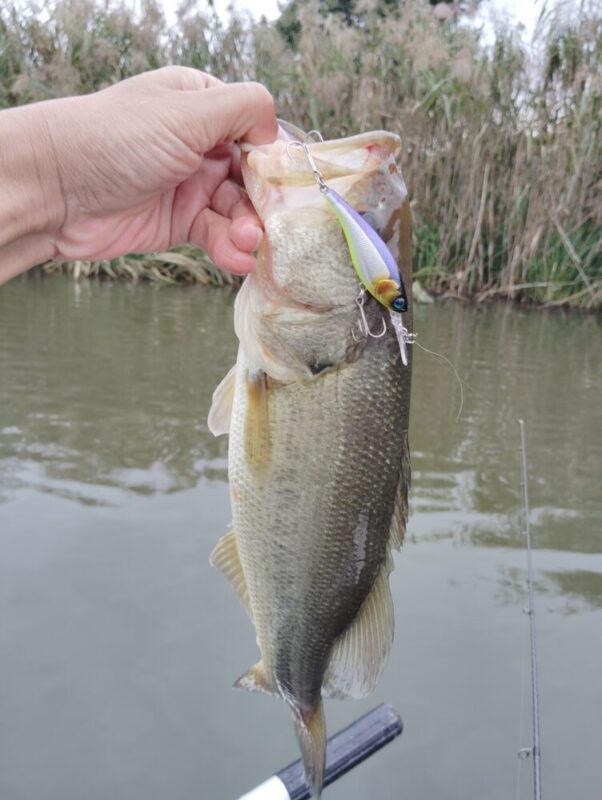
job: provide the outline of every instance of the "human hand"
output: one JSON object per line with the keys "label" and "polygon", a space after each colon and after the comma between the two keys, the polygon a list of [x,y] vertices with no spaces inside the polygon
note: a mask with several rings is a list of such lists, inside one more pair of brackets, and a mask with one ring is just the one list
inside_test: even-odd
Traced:
{"label": "human hand", "polygon": [[182,67],[168,67],[131,78],[95,94],[46,102],[21,109],[29,114],[25,130],[36,131],[35,168],[47,211],[43,226],[50,257],[58,260],[111,258],[131,252],[151,252],[190,242],[204,248],[219,266],[241,274],[254,268],[253,252],[261,241],[262,226],[240,184],[238,138],[257,144],[271,142],[278,132],[272,98],[264,87],[253,83],[225,84],[199,71]]}

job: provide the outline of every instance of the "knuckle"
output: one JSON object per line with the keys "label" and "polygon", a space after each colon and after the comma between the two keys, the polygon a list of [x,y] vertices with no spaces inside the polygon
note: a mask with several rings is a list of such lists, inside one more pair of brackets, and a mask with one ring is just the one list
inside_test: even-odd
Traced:
{"label": "knuckle", "polygon": [[202,73],[191,67],[176,65],[169,65],[159,69],[158,71],[163,79],[172,84],[173,88],[186,89],[194,89],[199,88],[202,82]]}
{"label": "knuckle", "polygon": [[274,99],[268,89],[262,84],[258,82],[248,82],[246,85],[250,98],[254,103],[262,106],[266,111],[270,111],[274,109]]}
{"label": "knuckle", "polygon": [[176,78],[180,76],[182,72],[185,68],[175,65],[170,65],[159,68],[157,71],[157,74],[162,77],[171,78]]}

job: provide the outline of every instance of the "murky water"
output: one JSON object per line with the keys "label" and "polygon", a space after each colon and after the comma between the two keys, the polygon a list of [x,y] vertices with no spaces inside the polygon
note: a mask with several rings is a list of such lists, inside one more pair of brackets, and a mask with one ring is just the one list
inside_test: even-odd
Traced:
{"label": "murky water", "polygon": [[[266,698],[233,691],[230,683],[257,658],[253,631],[222,577],[207,565],[211,547],[229,524],[225,439],[212,439],[204,424],[213,387],[233,361],[232,296],[226,291],[83,283],[35,278],[12,282],[0,290],[0,798],[8,800],[232,800],[298,755],[287,710]],[[516,797],[518,748],[530,742],[527,619],[521,610],[525,602],[525,559],[521,538],[517,417],[526,419],[536,574],[541,677],[543,773],[545,798],[598,798],[602,787],[602,536],[601,529],[602,382],[600,321],[593,318],[454,304],[417,309],[416,324],[422,345],[451,357],[464,380],[464,405],[458,422],[459,389],[447,366],[421,351],[416,351],[411,432],[414,478],[410,530],[391,582],[398,616],[393,654],[376,694],[365,702],[327,704],[331,732],[382,700],[401,710],[405,725],[403,737],[325,792],[331,800],[405,797],[417,800]],[[530,798],[530,762],[523,762],[519,784],[522,798]]]}

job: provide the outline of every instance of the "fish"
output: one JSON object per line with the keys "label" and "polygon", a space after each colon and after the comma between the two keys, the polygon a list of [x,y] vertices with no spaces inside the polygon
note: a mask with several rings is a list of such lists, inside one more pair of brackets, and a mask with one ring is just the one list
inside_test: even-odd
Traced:
{"label": "fish", "polygon": [[[400,286],[411,286],[411,217],[406,187],[397,164],[401,147],[400,137],[383,130],[326,141],[309,142],[297,128],[283,124],[275,143],[243,147],[242,169],[245,188],[265,228],[256,270],[246,278],[235,300],[234,325],[239,344],[236,362],[214,392],[207,425],[215,435],[228,434],[228,468],[233,527],[216,544],[209,560],[227,578],[255,628],[260,659],[235,681],[235,687],[278,697],[290,708],[308,783],[315,798],[321,797],[325,765],[326,731],[323,698],[363,698],[372,692],[386,664],[393,637],[394,613],[389,581],[394,551],[401,548],[406,525],[410,464],[408,433],[412,358],[403,363],[394,324],[377,294],[364,291],[341,220],[318,184],[303,149],[291,147],[291,141],[304,141],[325,185],[385,246],[399,268]],[[403,293],[406,324],[411,325],[411,298]],[[389,305],[401,291],[387,294]]]}

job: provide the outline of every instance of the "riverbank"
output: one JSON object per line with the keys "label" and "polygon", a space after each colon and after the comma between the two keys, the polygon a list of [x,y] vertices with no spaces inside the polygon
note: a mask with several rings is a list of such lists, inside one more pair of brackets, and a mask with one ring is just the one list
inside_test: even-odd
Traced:
{"label": "riverbank", "polygon": [[[143,282],[166,286],[179,284],[188,285],[196,284],[239,288],[242,278],[223,271],[214,265],[205,253],[194,248],[187,247],[147,256],[133,255],[102,261],[79,261],[60,264],[52,262],[41,265],[40,270],[47,275],[65,274],[76,280],[124,280],[132,282]],[[547,308],[577,308],[591,312],[601,311],[602,307],[602,280],[595,280],[579,293],[570,294],[557,298],[558,284],[547,282],[517,284],[510,287],[483,287],[469,294],[442,283],[438,276],[429,276],[428,272],[418,272],[414,273],[413,293],[414,301],[421,304],[429,303],[437,299],[458,299],[480,303],[503,300],[527,306]]]}
{"label": "riverbank", "polygon": [[239,286],[240,278],[229,273],[224,272],[213,264],[206,254],[196,248],[188,246],[168,251],[146,255],[132,255],[101,261],[77,261],[62,263],[48,262],[39,268],[46,274],[66,274],[76,280],[85,279],[93,279],[128,280],[134,282],[142,281],[165,285],[182,284],[195,284],[219,286]]}
{"label": "riverbank", "polygon": [[[327,139],[380,127],[399,132],[404,143],[400,163],[413,202],[415,275],[429,292],[471,299],[502,297],[544,305],[596,310],[602,307],[602,196],[599,189],[602,172],[602,13],[599,3],[583,1],[575,14],[561,4],[556,11],[543,13],[530,45],[510,25],[500,25],[493,38],[484,35],[466,14],[415,0],[393,5],[385,2],[336,4],[293,1],[276,22],[258,21],[235,11],[226,23],[214,12],[202,12],[193,4],[183,6],[174,25],[168,24],[155,0],[145,0],[139,14],[113,0],[57,0],[44,11],[48,18],[43,25],[33,4],[0,9],[0,108],[52,97],[94,91],[137,72],[171,63],[197,67],[230,82],[245,79],[261,81],[273,93],[279,115],[307,130],[319,129]],[[218,282],[223,279],[187,252],[165,255],[142,259],[136,256],[98,264],[79,263],[65,268],[79,277],[87,273],[164,282]]]}

